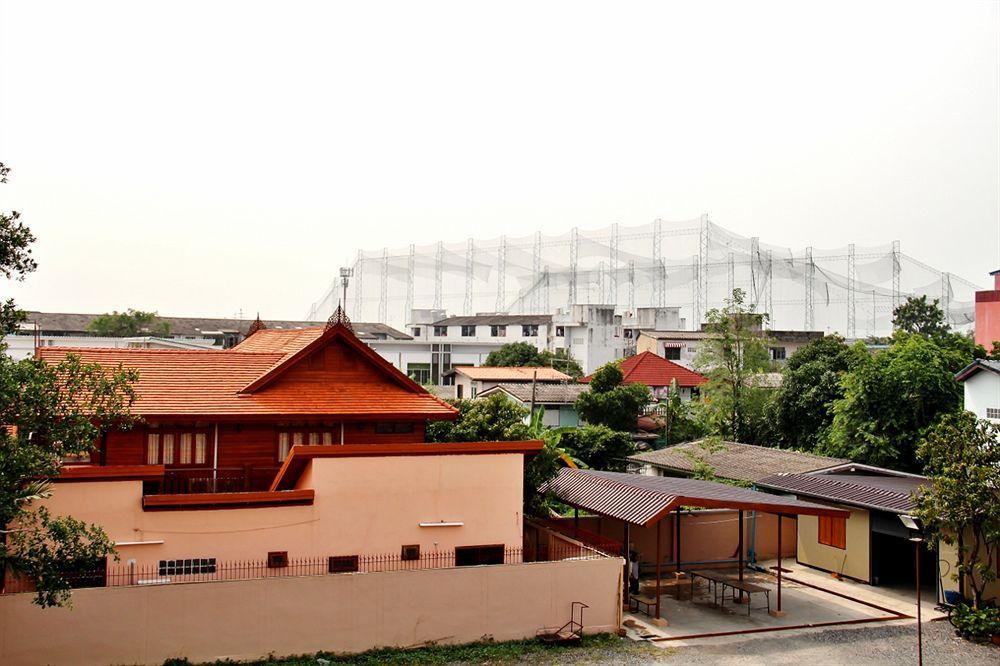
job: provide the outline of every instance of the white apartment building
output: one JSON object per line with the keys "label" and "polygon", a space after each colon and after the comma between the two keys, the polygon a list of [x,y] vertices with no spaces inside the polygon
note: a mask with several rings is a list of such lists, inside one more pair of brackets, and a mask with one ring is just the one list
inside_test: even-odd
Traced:
{"label": "white apartment building", "polygon": [[978,418],[991,420],[1000,424],[1000,361],[994,360],[978,359],[956,374],[956,379],[963,383],[964,393],[964,405],[965,409],[974,413]]}

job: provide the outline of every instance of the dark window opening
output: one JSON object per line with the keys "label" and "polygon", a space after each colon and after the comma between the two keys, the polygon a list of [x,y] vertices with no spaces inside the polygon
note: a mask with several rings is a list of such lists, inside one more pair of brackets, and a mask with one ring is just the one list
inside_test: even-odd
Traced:
{"label": "dark window opening", "polygon": [[439,326],[435,325],[433,328],[433,333],[435,337],[440,337],[447,336],[448,330],[448,326]]}
{"label": "dark window opening", "polygon": [[216,558],[191,558],[193,559],[160,560],[158,567],[158,575],[162,576],[177,575],[212,574],[216,573]]}
{"label": "dark window opening", "polygon": [[533,325],[522,325],[522,337],[538,337],[538,325],[531,324]]}
{"label": "dark window opening", "polygon": [[359,571],[359,556],[355,555],[349,556],[330,556],[328,562],[328,573],[340,573],[355,572]]}
{"label": "dark window opening", "polygon": [[455,552],[455,562],[456,566],[494,565],[504,563],[504,545],[487,545],[485,546],[474,546],[456,547]]}
{"label": "dark window opening", "polygon": [[555,333],[556,337],[564,337],[565,335],[565,328],[562,326],[556,326],[555,329]]}
{"label": "dark window opening", "polygon": [[403,545],[401,551],[401,561],[412,561],[420,559],[420,545]]}
{"label": "dark window opening", "polygon": [[267,557],[267,568],[283,568],[288,566],[288,555],[287,551],[274,551],[272,552],[268,552]]}
{"label": "dark window opening", "polygon": [[681,356],[681,349],[678,347],[668,347],[664,349],[664,358],[675,361],[680,360]]}
{"label": "dark window opening", "polygon": [[461,335],[464,337],[474,337],[476,334],[476,325],[461,325]]}
{"label": "dark window opening", "polygon": [[414,432],[414,426],[413,422],[380,422],[376,424],[375,429],[376,434],[408,434]]}

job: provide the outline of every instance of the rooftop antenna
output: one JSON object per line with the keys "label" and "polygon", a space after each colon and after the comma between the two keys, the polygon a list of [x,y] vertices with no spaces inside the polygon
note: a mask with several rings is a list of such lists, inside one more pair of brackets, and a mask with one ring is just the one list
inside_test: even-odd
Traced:
{"label": "rooftop antenna", "polygon": [[342,286],[342,299],[339,305],[346,310],[347,290],[350,278],[353,277],[354,269],[350,267],[341,267],[339,270]]}

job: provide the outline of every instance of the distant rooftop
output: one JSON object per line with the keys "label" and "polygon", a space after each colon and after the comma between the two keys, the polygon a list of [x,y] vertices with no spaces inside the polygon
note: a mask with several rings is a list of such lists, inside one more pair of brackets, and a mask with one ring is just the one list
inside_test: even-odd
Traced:
{"label": "distant rooftop", "polygon": [[434,322],[433,325],[444,326],[477,325],[547,325],[552,323],[552,315],[546,314],[516,314],[488,313],[465,316],[451,316]]}
{"label": "distant rooftop", "polygon": [[[227,332],[238,333],[245,335],[254,319],[177,317],[159,316],[159,320],[170,325],[169,336],[211,337],[212,333]],[[87,329],[91,321],[101,315],[95,314],[67,313],[53,313],[29,311],[27,322],[36,324],[43,334],[76,335],[92,335]],[[411,340],[411,336],[382,323],[365,323],[351,322],[356,336],[362,339],[384,339]],[[263,320],[264,325],[269,329],[300,329],[326,326],[326,321],[319,322],[276,320]]]}
{"label": "distant rooftop", "polygon": [[719,442],[715,449],[703,439],[631,456],[629,460],[684,473],[695,472],[695,460],[702,460],[712,467],[717,476],[728,479],[754,482],[781,472],[808,472],[840,465],[848,461],[803,452],[724,441]]}
{"label": "distant rooftop", "polygon": [[503,382],[530,382],[535,379],[540,382],[575,382],[572,377],[553,368],[545,366],[534,367],[530,366],[513,367],[471,366],[456,366],[448,373],[462,374],[474,380],[479,380]]}
{"label": "distant rooftop", "polygon": [[776,474],[762,479],[758,482],[759,486],[812,498],[898,514],[904,514],[914,510],[913,493],[930,482],[926,477],[870,466],[852,463],[846,463],[838,467],[806,474]]}
{"label": "distant rooftop", "polygon": [[[579,396],[589,390],[589,386],[585,384],[539,383],[534,386],[534,400],[540,404],[573,404]],[[496,392],[505,392],[521,402],[528,403],[532,401],[532,386],[530,382],[522,383],[502,383],[480,392],[478,396],[487,396]]]}
{"label": "distant rooftop", "polygon": [[964,381],[982,370],[989,371],[995,373],[1000,374],[1000,360],[982,359],[976,359],[956,374],[955,379],[960,382]]}

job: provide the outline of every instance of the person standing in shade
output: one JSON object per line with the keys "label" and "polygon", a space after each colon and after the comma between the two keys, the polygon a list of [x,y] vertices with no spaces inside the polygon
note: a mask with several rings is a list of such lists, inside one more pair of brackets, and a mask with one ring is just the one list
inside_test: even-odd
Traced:
{"label": "person standing in shade", "polygon": [[640,587],[639,583],[640,579],[640,568],[639,555],[637,551],[631,550],[629,554],[629,563],[630,593],[635,594],[639,592]]}

